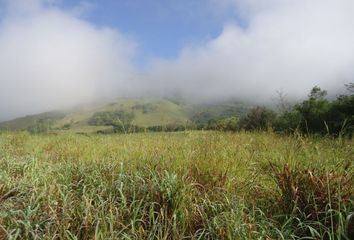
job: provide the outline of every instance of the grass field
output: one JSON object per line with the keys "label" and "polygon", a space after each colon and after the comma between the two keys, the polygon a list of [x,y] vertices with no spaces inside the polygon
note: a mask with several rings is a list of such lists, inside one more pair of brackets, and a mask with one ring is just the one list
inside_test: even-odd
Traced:
{"label": "grass field", "polygon": [[354,140],[304,137],[299,135],[283,136],[269,132],[249,133],[243,132],[235,133],[199,132],[162,133],[148,133],[125,135],[31,135],[23,133],[0,133],[0,239],[302,239],[353,239],[354,219],[353,212],[354,190],[353,186],[354,162]]}

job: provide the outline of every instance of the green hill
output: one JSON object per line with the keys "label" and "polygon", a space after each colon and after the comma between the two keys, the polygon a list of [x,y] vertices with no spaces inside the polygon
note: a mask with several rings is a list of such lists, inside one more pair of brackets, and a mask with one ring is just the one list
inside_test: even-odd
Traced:
{"label": "green hill", "polygon": [[[56,111],[18,118],[13,120],[0,123],[0,129],[4,129],[12,131],[24,130],[28,130],[32,132],[39,132],[50,129],[51,132],[65,132],[86,133],[102,131],[109,131],[113,129],[112,125],[117,124],[125,124],[127,123],[141,127],[148,127],[174,125],[184,125],[193,123],[198,124],[204,124],[210,119],[215,119],[232,116],[242,116],[248,111],[249,107],[244,104],[237,102],[227,102],[211,104],[194,104],[168,99],[141,98],[137,99],[126,99],[121,98],[111,102],[99,103],[82,106],[63,111]],[[120,121],[113,123],[112,121]]]}
{"label": "green hill", "polygon": [[40,121],[44,121],[48,123],[48,124],[52,124],[64,118],[66,114],[65,112],[57,111],[50,111],[52,112],[47,112],[39,114],[27,116],[8,121],[2,122],[0,124],[0,129],[8,130],[13,131],[28,129],[30,127],[36,124]]}

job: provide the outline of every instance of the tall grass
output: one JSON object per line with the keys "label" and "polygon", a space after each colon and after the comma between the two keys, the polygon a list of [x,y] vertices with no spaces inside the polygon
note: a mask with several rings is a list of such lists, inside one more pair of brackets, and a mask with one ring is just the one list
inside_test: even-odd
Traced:
{"label": "tall grass", "polygon": [[100,136],[94,135],[52,135],[0,134],[0,239],[353,239],[354,209],[353,205],[354,141],[346,139],[314,138],[305,138],[299,135],[291,136],[281,136],[268,132],[250,133],[182,132]]}

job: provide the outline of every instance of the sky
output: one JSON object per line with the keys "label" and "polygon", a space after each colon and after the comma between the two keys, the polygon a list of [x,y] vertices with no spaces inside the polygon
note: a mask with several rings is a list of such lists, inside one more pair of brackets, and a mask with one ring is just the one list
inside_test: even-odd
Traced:
{"label": "sky", "polygon": [[330,92],[340,92],[345,84],[354,80],[354,1],[348,0],[148,0],[0,0],[0,121],[24,115],[74,106],[78,104],[106,98],[152,96],[165,97],[175,95],[198,101],[209,101],[236,98],[263,103],[273,100],[277,91],[282,91],[294,100],[304,98],[313,86],[318,85]]}

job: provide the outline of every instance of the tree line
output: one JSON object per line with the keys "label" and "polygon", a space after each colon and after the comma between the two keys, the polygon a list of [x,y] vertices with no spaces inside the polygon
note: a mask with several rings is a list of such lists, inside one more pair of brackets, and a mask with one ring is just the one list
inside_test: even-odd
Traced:
{"label": "tree line", "polygon": [[[264,106],[257,106],[251,109],[245,116],[240,118],[231,114],[227,117],[216,118],[207,112],[193,116],[190,121],[183,124],[173,124],[144,127],[133,124],[134,117],[134,113],[126,110],[106,111],[96,113],[89,119],[88,124],[94,126],[112,126],[112,130],[100,131],[97,133],[124,133],[147,132],[159,132],[163,131],[172,132],[176,131],[197,130],[238,131],[242,130],[249,131],[258,131],[271,129],[280,133],[291,133],[297,131],[307,134],[332,135],[336,136],[345,135],[352,136],[354,132],[354,83],[346,84],[347,93],[337,96],[337,98],[331,100],[327,98],[327,91],[317,86],[313,87],[309,94],[307,99],[290,107],[287,103],[284,95],[280,95],[279,102],[280,111],[276,111]],[[54,121],[50,119],[40,119],[35,122],[37,123],[27,128],[27,131],[34,133],[40,133],[47,132],[52,129]],[[63,129],[69,129],[71,124],[67,124]]]}
{"label": "tree line", "polygon": [[144,128],[127,124],[123,129],[122,125],[115,126],[116,132],[122,132],[130,129],[130,132],[153,131],[151,132],[168,131],[203,130],[234,131],[238,131],[242,130],[249,131],[258,131],[271,129],[279,133],[291,133],[297,131],[305,134],[320,135],[331,135],[338,136],[343,135],[352,136],[354,132],[354,83],[346,84],[347,94],[342,94],[331,100],[327,98],[327,91],[317,86],[313,87],[309,94],[307,99],[290,107],[285,102],[284,96],[281,96],[279,105],[281,108],[278,112],[264,106],[257,106],[251,109],[247,115],[241,118],[234,116],[217,119],[210,118],[207,122],[202,123],[197,121],[192,121],[183,125],[179,125],[173,124],[165,126],[155,126]]}
{"label": "tree line", "polygon": [[[246,117],[242,118],[238,121],[234,118],[232,121],[225,119],[217,121],[211,120],[206,127],[217,130],[240,130],[242,129],[251,131],[258,130],[266,130],[270,128],[277,132],[284,132],[288,133],[298,131],[307,134],[317,134],[324,135],[326,134],[339,136],[340,135],[347,135],[352,136],[354,131],[354,83],[346,84],[347,93],[339,96],[333,100],[326,99],[327,91],[315,86],[311,91],[307,99],[291,107],[285,107],[284,102],[279,104],[284,107],[278,113],[270,109],[263,106],[258,106],[254,108],[248,113]],[[281,98],[281,101],[285,100]]]}

